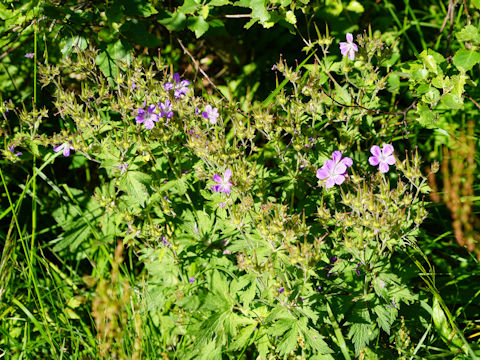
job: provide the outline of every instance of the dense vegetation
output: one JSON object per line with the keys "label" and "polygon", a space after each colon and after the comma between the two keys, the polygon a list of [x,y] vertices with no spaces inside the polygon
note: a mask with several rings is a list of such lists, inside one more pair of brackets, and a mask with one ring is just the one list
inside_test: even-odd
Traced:
{"label": "dense vegetation", "polygon": [[480,290],[479,181],[476,120],[480,114],[480,0],[421,1],[200,0],[170,1],[112,0],[108,1],[4,0],[0,5],[0,135],[2,139],[0,213],[0,358],[18,359],[480,359]]}

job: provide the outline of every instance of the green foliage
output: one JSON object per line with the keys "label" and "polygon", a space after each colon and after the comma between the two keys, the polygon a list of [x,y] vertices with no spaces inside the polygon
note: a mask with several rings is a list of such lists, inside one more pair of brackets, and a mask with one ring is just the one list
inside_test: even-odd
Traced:
{"label": "green foliage", "polygon": [[[36,91],[31,106],[2,100],[0,130],[4,140],[0,172],[5,193],[0,199],[0,219],[12,217],[0,237],[4,243],[0,267],[0,297],[7,300],[1,307],[0,347],[10,358],[48,358],[65,352],[73,358],[284,359],[368,359],[453,357],[475,359],[479,348],[473,320],[478,314],[476,281],[478,262],[437,241],[451,233],[431,237],[445,225],[445,215],[427,202],[438,163],[425,170],[425,162],[440,160],[440,147],[448,143],[469,117],[479,116],[477,80],[480,61],[476,1],[459,10],[456,22],[448,25],[434,42],[428,29],[439,30],[448,10],[438,3],[397,5],[352,1],[186,1],[177,3],[112,0],[87,8],[74,2],[1,3],[0,44],[10,46],[5,57],[9,75],[0,78],[2,89],[14,92],[17,79],[23,87],[30,77],[13,78],[31,68],[41,84],[46,107],[41,107]],[[191,69],[204,69],[209,59],[194,60],[195,43],[213,43],[214,50],[232,39],[230,31],[269,31],[273,40],[285,36],[282,27],[300,37],[305,54],[295,64],[285,55],[275,65],[277,86],[262,103],[251,94],[236,98],[244,81],[253,89],[267,86],[251,75],[267,69],[256,59],[217,89],[192,77]],[[168,48],[167,39],[181,38],[193,66],[178,71],[193,84],[176,82],[168,56],[149,57],[148,48]],[[329,187],[315,176],[336,149],[354,160],[343,183]],[[372,145],[393,144],[395,161],[385,174],[369,163]],[[353,60],[341,56],[338,45],[350,31],[359,50]],[[15,64],[12,56],[27,50],[28,36],[34,36],[35,60],[23,57]],[[149,130],[145,118],[135,119],[152,104],[160,117]],[[459,304],[457,288],[441,295],[437,283],[448,289],[453,283],[469,293],[469,301]],[[447,274],[455,274],[455,280],[437,279],[429,258]],[[361,17],[381,14],[366,32]],[[218,176],[230,185],[231,191],[216,191]],[[69,157],[52,150],[61,145],[73,148]],[[218,109],[218,118],[211,118],[207,105]],[[159,111],[170,101],[172,116]],[[329,25],[323,32],[317,25],[326,19]],[[27,88],[13,100],[30,95]],[[226,181],[227,168],[233,175]],[[14,25],[25,28],[19,34]]]}

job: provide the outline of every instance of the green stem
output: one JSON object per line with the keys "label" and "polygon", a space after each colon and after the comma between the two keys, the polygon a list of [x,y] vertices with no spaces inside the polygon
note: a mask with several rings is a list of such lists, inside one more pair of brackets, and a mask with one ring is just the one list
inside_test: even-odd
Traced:
{"label": "green stem", "polygon": [[340,328],[332,311],[330,305],[327,300],[326,304],[327,306],[327,310],[329,317],[334,329],[334,333],[338,342],[338,344],[345,359],[346,360],[351,360],[351,358],[344,338]]}

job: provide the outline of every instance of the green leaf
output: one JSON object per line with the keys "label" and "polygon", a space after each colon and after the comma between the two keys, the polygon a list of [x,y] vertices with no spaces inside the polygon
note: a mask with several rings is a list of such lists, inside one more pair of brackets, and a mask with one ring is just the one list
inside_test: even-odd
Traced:
{"label": "green leaf", "polygon": [[453,94],[447,94],[442,97],[441,102],[444,105],[449,108],[454,109],[462,109],[463,107],[463,99]]}
{"label": "green leaf", "polygon": [[150,183],[151,177],[144,173],[137,171],[127,171],[121,178],[119,184],[119,189],[126,192],[127,196],[135,203],[143,208],[145,205],[145,203],[148,198],[148,193],[146,185]]}
{"label": "green leaf", "polygon": [[387,309],[385,305],[381,304],[383,305],[379,305],[375,306],[374,311],[377,316],[377,322],[380,327],[389,335],[391,326],[394,321],[395,320],[397,311],[393,308]]}
{"label": "green leaf", "polygon": [[123,0],[122,2],[125,9],[124,14],[131,17],[135,16],[148,17],[152,15],[157,14],[158,12],[150,1],[138,0]]}
{"label": "green leaf", "polygon": [[85,50],[87,48],[88,44],[87,40],[83,37],[79,36],[74,36],[76,37],[71,37],[66,40],[65,44],[61,50],[61,52],[63,56],[68,55],[71,51],[73,47],[77,47],[81,50]]}
{"label": "green leaf", "polygon": [[244,327],[235,338],[234,342],[230,345],[230,350],[238,350],[244,348],[249,342],[253,337],[252,335],[256,329],[257,325],[256,322],[255,324],[251,324]]}
{"label": "green leaf", "polygon": [[118,74],[118,70],[121,66],[120,61],[124,61],[130,63],[131,59],[131,55],[130,53],[131,47],[125,40],[119,40],[116,42],[108,45],[106,49],[98,54],[95,60],[97,64],[102,72],[106,77],[111,77],[115,78]]}
{"label": "green leaf", "polygon": [[182,6],[181,6],[176,10],[178,11],[187,14],[192,14],[201,6],[201,2],[198,0],[185,0]]}
{"label": "green leaf", "polygon": [[286,335],[282,337],[280,344],[278,346],[278,350],[280,354],[281,355],[285,355],[289,353],[295,349],[297,343],[298,337],[298,331],[297,326],[294,325],[286,334]]}
{"label": "green leaf", "polygon": [[135,19],[126,22],[122,25],[119,32],[134,43],[146,47],[151,48],[159,46],[161,42],[159,38],[149,32],[148,30],[149,22]]}
{"label": "green leaf", "polygon": [[459,41],[466,41],[471,42],[478,43],[480,38],[480,34],[478,28],[472,25],[466,25],[462,30],[456,33],[456,36]]}
{"label": "green leaf", "polygon": [[354,0],[350,2],[346,8],[349,12],[350,11],[358,13],[362,13],[364,12],[364,8],[362,4],[358,1]]}
{"label": "green leaf", "polygon": [[182,12],[178,11],[174,13],[172,13],[168,11],[161,11],[159,14],[159,18],[158,22],[162,25],[166,27],[169,31],[180,31],[184,29],[186,20],[186,15]]}
{"label": "green leaf", "polygon": [[192,17],[187,18],[187,26],[190,30],[194,32],[196,37],[198,38],[202,36],[208,29],[209,25],[202,16],[196,16]]}
{"label": "green leaf", "polygon": [[457,51],[457,52],[453,58],[453,63],[456,67],[465,71],[471,70],[473,66],[480,62],[480,53],[476,51],[472,50],[460,49],[462,50]]}

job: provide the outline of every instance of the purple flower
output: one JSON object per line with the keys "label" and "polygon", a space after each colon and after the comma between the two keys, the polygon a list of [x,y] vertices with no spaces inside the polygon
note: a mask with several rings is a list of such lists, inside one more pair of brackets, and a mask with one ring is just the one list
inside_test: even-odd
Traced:
{"label": "purple flower", "polygon": [[[153,129],[154,125],[155,127],[155,122],[158,122],[159,118],[157,114],[153,113],[156,109],[156,105],[149,105],[147,109],[147,112],[142,108],[137,109],[138,114],[135,118],[137,123],[144,123],[145,128],[149,130]],[[144,105],[145,107],[145,102]]]}
{"label": "purple flower", "polygon": [[337,257],[335,256],[334,256],[330,258],[331,263],[332,262],[336,262],[337,261]]}
{"label": "purple flower", "polygon": [[16,157],[17,155],[17,157],[22,155],[22,152],[19,152],[15,153],[14,145],[11,145],[9,148],[10,152],[14,154]]}
{"label": "purple flower", "polygon": [[355,52],[358,52],[358,48],[356,44],[353,41],[353,36],[351,33],[347,33],[346,38],[347,42],[340,42],[340,48],[342,56],[347,56],[348,53],[348,57],[350,60],[354,60],[355,56]]}
{"label": "purple flower", "polygon": [[225,208],[226,204],[226,202],[222,202],[217,205],[221,208]]}
{"label": "purple flower", "polygon": [[370,151],[374,156],[369,157],[369,163],[373,166],[379,165],[379,171],[386,174],[389,170],[389,165],[395,165],[396,160],[393,154],[394,149],[392,145],[388,144],[384,144],[382,149],[376,145],[372,146]]}
{"label": "purple flower", "polygon": [[[395,298],[393,298],[392,301],[393,308],[397,309],[398,309],[395,301]],[[391,306],[386,306],[386,308],[392,308]]]}
{"label": "purple flower", "polygon": [[208,104],[209,105],[206,105],[202,115],[205,119],[208,119],[211,124],[215,124],[216,123],[219,116],[218,110],[215,106],[215,108],[212,108],[212,106]]}
{"label": "purple flower", "polygon": [[282,287],[278,289],[278,291],[280,294],[284,292],[285,288],[284,290],[284,287]]}
{"label": "purple flower", "polygon": [[189,87],[190,83],[188,80],[184,80],[180,81],[180,77],[178,73],[173,74],[173,82],[169,82],[165,83],[164,88],[166,90],[174,90],[174,95],[176,99],[182,98],[187,94],[189,90],[188,85]]}
{"label": "purple flower", "polygon": [[124,162],[118,166],[119,171],[120,169],[121,174],[124,174],[128,169],[128,163]]}
{"label": "purple flower", "polygon": [[35,54],[36,53],[26,53],[25,56],[27,58],[34,58]]}
{"label": "purple flower", "polygon": [[339,185],[343,183],[347,174],[347,168],[353,164],[353,160],[348,157],[342,158],[342,153],[339,151],[334,151],[332,154],[332,159],[328,159],[324,164],[323,167],[317,170],[316,177],[321,180],[326,180],[324,184],[326,188],[332,188],[335,184]]}
{"label": "purple flower", "polygon": [[58,152],[63,151],[63,155],[66,157],[68,157],[70,155],[70,151],[73,150],[75,150],[71,144],[70,142],[65,142],[60,145],[56,146],[53,150],[56,152]]}
{"label": "purple flower", "polygon": [[223,177],[223,178],[219,176],[221,175],[216,174],[213,176],[213,180],[217,183],[219,184],[212,186],[212,191],[217,192],[223,192],[230,195],[232,183],[229,181],[232,175],[232,170],[228,169],[224,172]]}
{"label": "purple flower", "polygon": [[158,105],[159,110],[160,108],[160,116],[165,118],[170,119],[172,118],[174,114],[173,112],[172,105],[169,99],[168,99],[163,103],[160,102]]}
{"label": "purple flower", "polygon": [[171,244],[165,236],[162,236],[161,241],[164,246],[171,247]]}
{"label": "purple flower", "polygon": [[195,280],[195,277],[191,277],[188,279],[191,284],[193,284]]}

